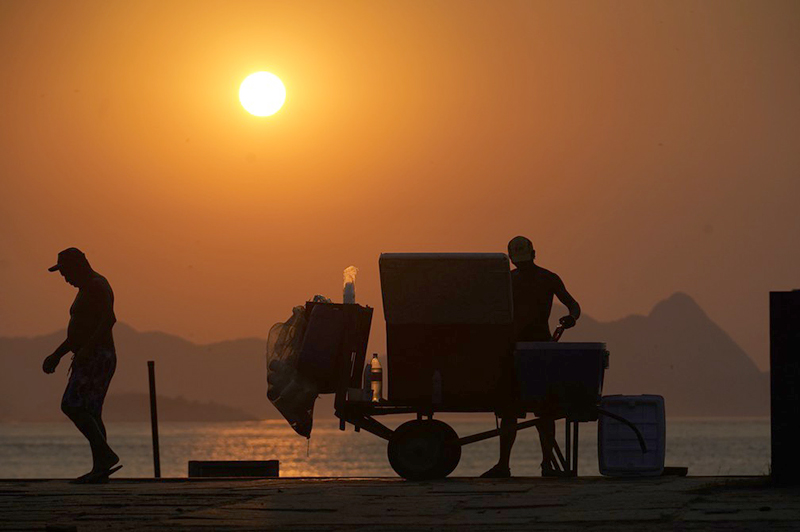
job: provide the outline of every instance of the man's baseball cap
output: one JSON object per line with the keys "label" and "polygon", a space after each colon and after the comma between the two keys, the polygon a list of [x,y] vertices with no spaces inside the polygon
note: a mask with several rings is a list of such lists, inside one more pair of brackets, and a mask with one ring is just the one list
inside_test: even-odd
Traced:
{"label": "man's baseball cap", "polygon": [[49,268],[48,271],[53,272],[60,270],[65,265],[72,265],[86,262],[85,254],[77,248],[73,247],[70,247],[58,253],[57,264]]}

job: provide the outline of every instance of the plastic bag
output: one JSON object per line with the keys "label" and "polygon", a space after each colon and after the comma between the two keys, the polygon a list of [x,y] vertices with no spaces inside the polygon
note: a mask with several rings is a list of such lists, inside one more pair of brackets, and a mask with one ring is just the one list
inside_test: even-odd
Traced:
{"label": "plastic bag", "polygon": [[344,270],[343,275],[344,279],[343,292],[343,303],[348,304],[355,304],[355,279],[358,272],[358,268],[354,266],[350,266]]}
{"label": "plastic bag", "polygon": [[267,397],[299,435],[310,438],[313,424],[313,407],[318,394],[317,388],[312,382],[297,371],[297,364],[307,323],[304,306],[293,307],[293,314],[286,322],[273,325],[269,333],[267,344]]}

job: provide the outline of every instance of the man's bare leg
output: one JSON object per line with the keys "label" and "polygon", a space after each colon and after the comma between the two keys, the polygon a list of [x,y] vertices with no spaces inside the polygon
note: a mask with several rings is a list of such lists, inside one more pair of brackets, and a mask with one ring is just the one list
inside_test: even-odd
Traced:
{"label": "man's bare leg", "polygon": [[91,473],[107,470],[119,462],[119,457],[110,447],[106,442],[106,438],[96,417],[91,414],[87,411],[81,408],[77,408],[61,407],[65,413],[89,442],[92,454],[93,466]]}
{"label": "man's bare leg", "polygon": [[555,458],[553,452],[555,441],[555,421],[551,419],[543,419],[541,423],[537,424],[537,429],[539,433],[542,455],[542,468],[543,472],[547,470],[553,470],[553,464],[555,464]]}
{"label": "man's bare leg", "polygon": [[499,437],[500,445],[500,451],[499,460],[497,464],[481,476],[485,478],[505,478],[510,477],[510,457],[517,433],[517,417],[503,417],[501,420]]}
{"label": "man's bare leg", "polygon": [[514,417],[501,418],[500,433],[500,455],[498,464],[506,469],[510,469],[510,459],[511,451],[515,442],[517,431],[517,419]]}
{"label": "man's bare leg", "polygon": [[103,422],[101,418],[99,417],[95,417],[95,420],[103,436],[103,439],[107,441],[107,432]]}

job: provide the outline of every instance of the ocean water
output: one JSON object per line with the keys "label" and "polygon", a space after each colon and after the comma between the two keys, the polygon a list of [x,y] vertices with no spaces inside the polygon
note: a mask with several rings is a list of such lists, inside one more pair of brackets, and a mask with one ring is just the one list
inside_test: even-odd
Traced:
{"label": "ocean water", "polygon": [[[310,442],[294,433],[283,420],[227,423],[163,423],[159,425],[162,477],[186,477],[189,460],[280,460],[280,476],[396,477],[387,460],[385,441],[364,431],[356,434],[349,425],[345,432],[338,431],[338,421],[333,419],[317,419]],[[770,457],[769,418],[726,419],[673,419],[667,421],[666,466],[689,466],[689,475],[758,475],[767,473]],[[73,478],[89,470],[92,462],[88,444],[70,423],[21,423],[17,424],[0,424],[0,478]],[[153,477],[153,465],[150,423],[113,423],[108,425],[109,442],[121,457],[124,465],[118,477]],[[530,428],[519,432],[512,456],[512,474],[519,476],[538,476],[541,456],[536,428]],[[452,476],[476,476],[492,466],[498,458],[498,438],[464,446],[461,461]],[[598,475],[596,422],[580,424],[579,475]],[[461,437],[495,428],[495,420],[493,415],[441,416]],[[401,416],[386,416],[382,421],[393,428],[408,419]],[[558,438],[563,450],[563,422],[558,423]]]}

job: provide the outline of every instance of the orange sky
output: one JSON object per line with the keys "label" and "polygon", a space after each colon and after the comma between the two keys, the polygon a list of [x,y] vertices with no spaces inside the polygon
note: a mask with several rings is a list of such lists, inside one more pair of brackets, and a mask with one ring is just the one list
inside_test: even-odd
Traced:
{"label": "orange sky", "polygon": [[[0,2],[0,119],[0,335],[31,335],[64,327],[73,290],[45,270],[64,246],[79,246],[116,289],[118,318],[140,329],[159,329],[202,342],[259,334],[315,292],[341,299],[341,271],[351,263],[359,266],[358,301],[380,308],[377,258],[384,251],[504,251],[509,237],[525,233],[535,242],[540,264],[559,272],[588,315],[605,320],[648,311],[659,300],[678,290],[691,294],[765,369],[768,358],[768,290],[800,288],[800,219],[796,210],[800,191],[800,4],[796,2],[633,2],[12,2]],[[253,118],[238,104],[238,85],[246,75],[264,69],[279,75],[288,89],[285,108],[270,118]],[[374,338],[382,344],[382,314],[378,313]]]}

